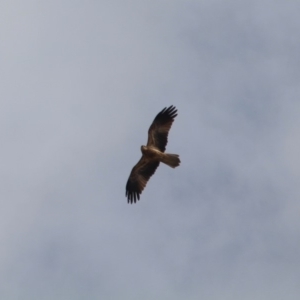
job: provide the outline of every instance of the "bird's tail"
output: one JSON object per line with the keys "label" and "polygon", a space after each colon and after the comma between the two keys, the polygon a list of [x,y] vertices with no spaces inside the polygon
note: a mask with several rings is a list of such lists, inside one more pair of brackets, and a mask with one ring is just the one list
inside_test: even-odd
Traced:
{"label": "bird's tail", "polygon": [[161,158],[161,162],[162,162],[173,168],[177,167],[178,165],[179,167],[180,162],[179,155],[175,154],[164,153],[164,154]]}

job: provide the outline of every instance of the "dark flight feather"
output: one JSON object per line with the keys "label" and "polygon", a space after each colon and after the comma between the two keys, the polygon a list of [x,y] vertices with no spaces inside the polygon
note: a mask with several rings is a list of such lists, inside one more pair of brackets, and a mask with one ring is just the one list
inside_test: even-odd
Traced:
{"label": "dark flight feather", "polygon": [[150,178],[155,172],[160,162],[158,161],[148,161],[148,159],[143,156],[142,156],[140,160],[133,168],[130,175],[126,185],[126,195],[128,199],[128,203],[136,203],[136,201],[140,199],[140,195],[145,187],[147,183],[147,182]]}
{"label": "dark flight feather", "polygon": [[168,141],[168,134],[174,120],[174,119],[177,115],[177,109],[173,106],[168,107],[170,108],[164,108],[155,118],[150,127],[148,131],[148,139],[147,146],[153,146],[157,148],[162,152],[164,152]]}

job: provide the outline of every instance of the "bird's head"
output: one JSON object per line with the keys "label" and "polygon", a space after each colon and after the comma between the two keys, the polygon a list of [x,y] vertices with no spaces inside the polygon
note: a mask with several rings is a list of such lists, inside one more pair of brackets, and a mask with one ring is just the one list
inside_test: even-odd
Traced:
{"label": "bird's head", "polygon": [[141,147],[141,151],[142,153],[147,150],[147,147],[143,145]]}

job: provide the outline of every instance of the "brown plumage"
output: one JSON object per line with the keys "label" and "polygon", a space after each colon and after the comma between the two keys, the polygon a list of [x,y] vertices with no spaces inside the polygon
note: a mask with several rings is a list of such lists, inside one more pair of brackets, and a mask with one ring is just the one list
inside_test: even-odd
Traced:
{"label": "brown plumage", "polygon": [[180,162],[179,156],[175,154],[164,153],[168,140],[168,134],[174,120],[177,115],[177,109],[173,105],[167,108],[164,108],[155,118],[148,131],[148,137],[147,146],[141,146],[142,157],[137,164],[133,167],[126,185],[126,196],[128,199],[128,203],[136,203],[136,201],[140,199],[140,195],[145,187],[150,178],[155,172],[161,161],[173,168],[179,166]]}

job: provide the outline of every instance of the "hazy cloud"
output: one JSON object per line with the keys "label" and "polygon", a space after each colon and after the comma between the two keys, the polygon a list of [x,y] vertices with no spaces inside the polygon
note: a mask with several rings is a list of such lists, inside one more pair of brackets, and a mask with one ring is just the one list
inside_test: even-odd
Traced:
{"label": "hazy cloud", "polygon": [[[4,1],[1,6],[0,18],[2,43],[0,51],[2,92],[0,113],[2,144],[1,150],[2,208],[0,214],[0,295],[2,299],[270,299],[299,299],[300,249],[299,129],[299,50],[300,4],[296,1],[181,1],[172,1],[57,1]],[[163,108],[172,104],[178,108],[179,114],[171,130],[167,150],[181,155],[182,165],[175,170],[162,165],[148,184],[138,204],[128,206],[125,196],[125,186],[130,170],[140,157],[140,146],[147,141],[147,130],[155,115]]]}

